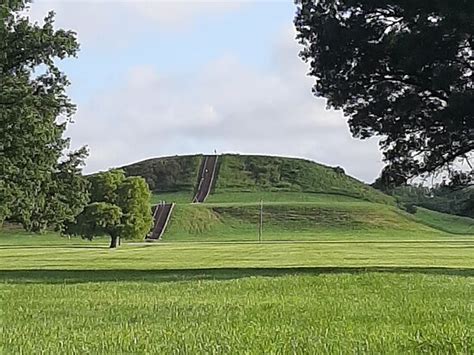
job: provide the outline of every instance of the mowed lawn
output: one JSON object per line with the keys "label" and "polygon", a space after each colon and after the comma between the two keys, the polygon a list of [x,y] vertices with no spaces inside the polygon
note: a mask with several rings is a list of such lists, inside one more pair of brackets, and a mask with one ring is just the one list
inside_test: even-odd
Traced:
{"label": "mowed lawn", "polygon": [[418,240],[350,240],[303,242],[227,243],[126,243],[118,250],[108,250],[106,239],[91,242],[48,235],[40,237],[11,232],[0,234],[0,250],[1,354],[45,354],[202,353],[434,353],[472,353],[474,349],[474,237],[466,236],[422,238]]}

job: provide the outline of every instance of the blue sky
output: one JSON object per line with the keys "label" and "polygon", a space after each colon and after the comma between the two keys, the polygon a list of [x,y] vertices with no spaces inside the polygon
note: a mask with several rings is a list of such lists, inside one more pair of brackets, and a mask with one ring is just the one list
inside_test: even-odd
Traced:
{"label": "blue sky", "polygon": [[[74,84],[71,91],[76,100],[86,99],[94,90],[101,89],[120,80],[121,74],[130,68],[139,65],[152,66],[169,74],[186,74],[197,70],[207,63],[227,53],[234,55],[243,63],[261,70],[267,70],[270,63],[269,58],[275,34],[293,21],[294,3],[281,1],[270,2],[266,1],[241,3],[234,11],[224,12],[218,16],[208,15],[193,19],[192,28],[182,30],[158,28],[152,23],[144,25],[126,45],[116,46],[109,46],[99,39],[81,43],[81,51],[78,59],[68,60],[61,65],[68,74]],[[47,5],[54,9],[55,2],[41,0],[36,2]],[[84,76],[92,76],[95,80],[83,80]],[[68,2],[61,2],[64,7]],[[115,6],[111,1],[108,6]]]}
{"label": "blue sky", "polygon": [[343,166],[348,173],[366,181],[374,181],[382,166],[376,140],[360,141],[351,138],[345,120],[340,112],[325,110],[325,100],[311,95],[313,80],[306,76],[307,68],[298,57],[299,47],[294,39],[293,19],[296,5],[289,1],[219,1],[209,2],[187,1],[106,1],[38,0],[32,4],[30,14],[32,20],[40,20],[51,8],[57,12],[57,27],[76,30],[82,48],[77,59],[68,59],[60,64],[72,82],[69,92],[78,108],[74,124],[67,129],[74,148],[87,144],[90,150],[86,171],[93,172],[156,156],[195,153],[208,153],[213,151],[297,156],[312,159],[326,164]]}

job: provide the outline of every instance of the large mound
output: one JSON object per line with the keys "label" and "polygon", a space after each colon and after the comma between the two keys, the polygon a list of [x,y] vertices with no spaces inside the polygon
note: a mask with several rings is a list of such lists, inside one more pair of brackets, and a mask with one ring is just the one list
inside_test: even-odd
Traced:
{"label": "large mound", "polygon": [[[343,169],[325,166],[308,160],[268,156],[236,155],[227,154],[219,156],[215,180],[209,200],[224,200],[224,196],[232,198],[231,194],[240,194],[241,197],[233,196],[242,199],[242,193],[248,196],[259,197],[255,193],[273,192],[312,193],[321,193],[346,196],[373,202],[393,204],[392,198],[345,174]],[[199,169],[203,159],[203,155],[194,155],[192,156],[180,156],[151,159],[122,167],[128,175],[138,175],[144,177],[155,194],[166,193],[174,193],[180,202],[190,197],[195,190],[198,181]],[[233,200],[226,199],[229,203]]]}
{"label": "large mound", "polygon": [[[128,175],[137,175],[145,178],[154,194],[152,204],[164,200],[177,203],[164,236],[166,241],[247,241],[256,240],[262,215],[265,240],[327,240],[348,239],[360,240],[370,238],[393,240],[412,240],[450,236],[446,233],[469,234],[473,232],[472,219],[461,220],[448,215],[434,214],[427,210],[419,209],[417,215],[411,215],[397,208],[394,199],[345,174],[342,168],[332,168],[308,160],[279,157],[234,155],[226,154],[218,157],[214,178],[211,184],[211,193],[202,204],[190,204],[202,179],[205,156],[201,155],[168,157],[151,159],[123,167]],[[263,214],[260,209],[263,200]]]}

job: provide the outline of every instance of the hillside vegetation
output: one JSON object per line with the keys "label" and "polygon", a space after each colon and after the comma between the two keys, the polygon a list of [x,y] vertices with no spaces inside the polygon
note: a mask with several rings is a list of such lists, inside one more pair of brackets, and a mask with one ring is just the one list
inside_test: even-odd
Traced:
{"label": "hillside vegetation", "polygon": [[223,155],[220,160],[219,172],[215,187],[214,193],[237,191],[244,192],[267,191],[279,192],[281,191],[341,194],[373,202],[388,203],[394,203],[392,198],[345,174],[342,168],[332,168],[307,160],[292,158],[261,156]]}
{"label": "hillside vegetation", "polygon": [[[271,201],[282,198],[275,194],[267,194],[276,192],[340,195],[379,203],[394,204],[394,199],[345,174],[342,168],[332,168],[308,160],[267,156],[237,155],[225,154],[219,156],[215,182],[208,201],[222,201],[231,202],[230,198],[235,197],[241,200],[257,202],[261,194],[267,192],[262,198]],[[199,179],[199,169],[203,158],[202,154],[192,156],[180,156],[150,159],[123,167],[127,175],[136,175],[144,177],[150,185],[150,189],[157,195],[164,195],[154,200],[163,199],[182,202],[189,197],[189,203]],[[296,195],[286,195],[292,198],[301,199]],[[240,193],[231,197],[228,193]]]}
{"label": "hillside vegetation", "polygon": [[[431,238],[452,238],[453,236],[430,226],[422,219],[408,214],[394,207],[366,202],[342,202],[322,201],[320,202],[281,202],[265,203],[263,207],[263,224],[264,240],[268,241],[289,240],[295,241],[346,240],[363,240],[367,239],[386,240],[413,240]],[[200,205],[182,204],[176,205],[164,239],[165,242],[186,241],[257,241],[260,215],[260,203],[209,203]],[[450,232],[449,226],[443,231]]]}
{"label": "hillside vegetation", "polygon": [[126,166],[121,167],[128,176],[140,176],[144,177],[149,185],[151,191],[156,193],[163,192],[193,192],[195,188],[198,177],[199,169],[203,155],[193,155],[191,156],[177,156],[149,159]]}

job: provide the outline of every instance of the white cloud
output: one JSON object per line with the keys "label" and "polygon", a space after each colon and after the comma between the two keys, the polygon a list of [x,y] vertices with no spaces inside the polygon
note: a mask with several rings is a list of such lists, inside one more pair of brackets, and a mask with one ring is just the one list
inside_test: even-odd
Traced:
{"label": "white cloud", "polygon": [[41,21],[49,11],[54,10],[56,14],[56,25],[61,28],[66,28],[76,32],[80,43],[89,46],[125,46],[139,33],[152,29],[163,31],[177,32],[191,29],[196,22],[204,17],[215,17],[229,11],[234,11],[243,5],[243,2],[227,0],[215,1],[175,1],[171,0],[165,1],[141,0],[127,1],[105,0],[35,0],[30,7],[29,16],[34,21]]}
{"label": "white cloud", "polygon": [[297,56],[299,49],[294,40],[294,31],[285,30],[275,44],[271,63],[267,71],[257,70],[241,64],[238,59],[228,55],[210,63],[192,75],[167,75],[152,67],[141,67],[131,68],[124,78],[121,85],[101,93],[79,108],[75,124],[70,127],[68,132],[76,145],[89,144],[91,152],[87,168],[89,172],[157,156],[190,153],[210,153],[215,149],[221,152],[255,153],[305,157],[327,164],[343,166],[349,174],[371,182],[378,174],[382,166],[376,140],[362,141],[352,139],[345,120],[340,112],[325,110],[325,100],[315,98],[311,93],[312,80],[304,75],[307,69]]}

